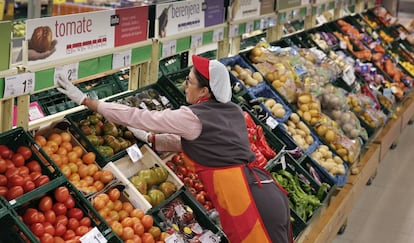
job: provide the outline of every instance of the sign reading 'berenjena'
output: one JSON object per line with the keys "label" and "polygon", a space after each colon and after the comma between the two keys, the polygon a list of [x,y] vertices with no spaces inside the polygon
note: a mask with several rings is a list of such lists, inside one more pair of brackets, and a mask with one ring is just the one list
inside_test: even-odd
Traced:
{"label": "sign reading 'berenjena'", "polygon": [[156,36],[161,37],[172,36],[177,34],[184,33],[223,23],[224,17],[223,0],[211,0],[207,1],[199,0],[192,0],[190,1],[183,1],[160,4],[156,5],[156,17],[158,21],[158,26],[156,26]]}

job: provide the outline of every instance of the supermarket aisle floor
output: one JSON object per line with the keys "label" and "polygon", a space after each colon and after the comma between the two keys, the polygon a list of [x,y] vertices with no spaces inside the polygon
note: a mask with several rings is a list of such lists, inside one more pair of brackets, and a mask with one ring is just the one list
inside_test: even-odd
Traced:
{"label": "supermarket aisle floor", "polygon": [[404,133],[400,136],[398,144],[394,150],[390,150],[379,166],[377,175],[372,184],[364,189],[361,196],[357,201],[348,219],[347,227],[343,235],[338,235],[333,243],[405,243],[414,242],[414,189],[413,185],[414,163],[414,147],[413,143],[414,133],[414,124],[405,128]]}

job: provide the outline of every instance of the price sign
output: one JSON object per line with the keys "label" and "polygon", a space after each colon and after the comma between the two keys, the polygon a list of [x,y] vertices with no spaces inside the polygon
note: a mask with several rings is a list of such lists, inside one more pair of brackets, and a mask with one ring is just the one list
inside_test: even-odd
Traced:
{"label": "price sign", "polygon": [[95,227],[93,229],[80,238],[80,241],[83,243],[106,243],[107,241],[100,231]]}
{"label": "price sign", "polygon": [[340,8],[340,0],[335,0],[334,7],[335,8]]}
{"label": "price sign", "polygon": [[191,36],[191,48],[195,48],[201,46],[202,44],[202,36],[203,36],[201,32],[200,34],[196,34]]}
{"label": "price sign", "polygon": [[264,29],[268,27],[268,19],[266,18],[264,18],[260,20],[260,29]]}
{"label": "price sign", "polygon": [[28,94],[34,91],[35,81],[35,74],[33,73],[21,73],[23,74],[19,74],[11,76],[5,78],[5,84],[3,97],[5,98],[8,97],[17,96],[25,94]]}
{"label": "price sign", "polygon": [[112,69],[116,69],[128,66],[132,65],[131,64],[131,59],[132,53],[131,49],[117,53],[114,53],[113,56],[112,65]]}
{"label": "price sign", "polygon": [[68,80],[71,81],[77,80],[78,78],[79,63],[75,63],[73,64],[69,64],[58,67],[55,68],[54,73],[54,84],[57,85],[57,82],[59,75]]}
{"label": "price sign", "polygon": [[291,20],[292,18],[292,13],[293,12],[290,11],[286,12],[285,21],[287,22]]}
{"label": "price sign", "polygon": [[269,116],[266,120],[266,123],[272,130],[277,127],[279,123],[278,124],[277,119],[276,121],[273,117]]}
{"label": "price sign", "polygon": [[126,151],[132,161],[135,163],[140,160],[143,156],[142,153],[138,147],[137,144],[134,144],[126,149]]}
{"label": "price sign", "polygon": [[165,239],[165,242],[168,243],[183,243],[184,241],[180,238],[176,235],[178,234],[173,234],[169,236]]}
{"label": "price sign", "polygon": [[44,114],[41,109],[38,105],[33,105],[35,106],[30,106],[29,109],[29,120],[31,121],[45,117],[44,116]]}
{"label": "price sign", "polygon": [[312,6],[310,5],[309,4],[306,8],[306,16],[312,15]]}
{"label": "price sign", "polygon": [[268,22],[268,27],[274,27],[276,25],[277,21],[277,17],[275,16],[271,17],[269,17]]}
{"label": "price sign", "polygon": [[212,231],[209,230],[205,232],[199,239],[201,243],[216,243],[220,242],[220,241],[219,237],[212,232]]}
{"label": "price sign", "polygon": [[251,22],[247,22],[246,25],[245,33],[250,33],[254,31],[254,23],[253,21]]}
{"label": "price sign", "polygon": [[239,25],[237,24],[233,25],[231,25],[230,28],[230,37],[235,37],[239,35]]}
{"label": "price sign", "polygon": [[285,156],[283,156],[280,158],[280,162],[278,163],[281,163],[283,171],[284,170],[286,169],[286,163]]}
{"label": "price sign", "polygon": [[217,42],[223,40],[224,38],[224,28],[218,28],[220,29],[215,29],[213,32],[213,42]]}
{"label": "price sign", "polygon": [[322,7],[320,4],[318,7],[317,5],[316,11],[316,15],[320,15],[322,11]]}
{"label": "price sign", "polygon": [[405,40],[406,38],[406,34],[402,32],[401,31],[399,35],[401,40]]}
{"label": "price sign", "polygon": [[175,40],[169,42],[163,43],[162,48],[162,57],[165,57],[170,56],[176,53],[177,45],[177,41]]}

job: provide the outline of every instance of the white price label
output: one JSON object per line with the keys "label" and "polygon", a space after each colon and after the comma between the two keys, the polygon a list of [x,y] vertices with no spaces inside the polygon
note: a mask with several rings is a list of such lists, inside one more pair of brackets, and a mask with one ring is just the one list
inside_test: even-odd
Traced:
{"label": "white price label", "polygon": [[209,230],[207,231],[201,236],[200,237],[199,239],[201,243],[216,243],[220,242],[220,241],[219,237],[212,232],[212,231]]}
{"label": "white price label", "polygon": [[21,73],[23,74],[19,74],[11,76],[5,78],[5,84],[3,97],[5,98],[8,97],[17,96],[25,94],[28,94],[34,91],[35,81],[35,74],[33,73]]}
{"label": "white price label", "polygon": [[346,50],[347,49],[347,45],[345,41],[340,41],[339,45],[341,49]]}
{"label": "white price label", "polygon": [[246,25],[245,33],[250,33],[254,31],[254,23],[253,21],[251,22],[247,22]]}
{"label": "white price label", "polygon": [[201,234],[203,230],[201,226],[197,223],[194,223],[191,227],[191,229],[194,233],[199,234]]}
{"label": "white price label", "polygon": [[231,25],[230,28],[230,37],[235,37],[239,35],[239,25],[237,24],[233,25]]}
{"label": "white price label", "polygon": [[177,236],[177,234],[173,234],[169,236],[165,239],[165,242],[168,243],[180,243],[185,242],[182,239]]}
{"label": "white price label", "polygon": [[134,144],[126,149],[126,151],[132,161],[135,163],[140,160],[143,156],[141,151],[138,147],[137,144]]}
{"label": "white price label", "polygon": [[162,48],[162,55],[163,57],[167,57],[175,54],[176,53],[177,45],[177,41],[175,40],[169,42],[163,43]]}
{"label": "white price label", "polygon": [[260,29],[264,29],[268,27],[268,19],[266,18],[264,18],[260,20]]}
{"label": "white price label", "polygon": [[144,102],[141,102],[139,105],[140,108],[144,109],[148,109],[148,108]]}
{"label": "white price label", "polygon": [[401,40],[405,40],[406,38],[406,34],[402,32],[400,32],[400,36],[399,34]]}
{"label": "white price label", "polygon": [[224,38],[224,28],[218,28],[220,29],[215,29],[213,32],[213,42],[217,42],[223,40]]}
{"label": "white price label", "polygon": [[41,108],[37,106],[30,106],[29,109],[29,120],[32,121],[38,119],[45,117],[44,116],[43,112],[39,109]]}
{"label": "white price label", "polygon": [[290,21],[292,16],[292,12],[291,11],[287,11],[289,12],[286,12],[285,18],[285,22],[286,22]]}
{"label": "white price label", "polygon": [[195,48],[201,46],[202,46],[202,40],[203,36],[201,32],[200,34],[196,34],[191,36],[191,48]]}
{"label": "white price label", "polygon": [[273,117],[269,116],[266,120],[266,124],[272,129],[276,128],[278,125],[279,124]]}
{"label": "white price label", "polygon": [[113,56],[112,65],[112,69],[115,69],[124,67],[129,66],[131,65],[131,61],[132,53],[131,49],[117,53],[114,53]]}
{"label": "white price label", "polygon": [[320,15],[316,17],[317,21],[319,24],[323,24],[328,22],[325,17],[324,15]]}
{"label": "white price label", "polygon": [[274,27],[276,25],[277,21],[277,17],[275,16],[271,17],[269,17],[268,22],[268,27]]}
{"label": "white price label", "polygon": [[69,64],[61,66],[55,68],[54,73],[54,84],[57,85],[57,78],[59,75],[65,78],[67,79],[65,80],[73,81],[78,79],[78,77],[79,63],[72,63],[74,64]]}
{"label": "white price label", "polygon": [[106,239],[99,230],[95,227],[93,229],[80,238],[80,241],[83,243],[106,243],[107,241]]}
{"label": "white price label", "polygon": [[161,101],[164,106],[168,105],[170,102],[171,101],[167,100],[169,99],[164,96],[161,96]]}
{"label": "white price label", "polygon": [[159,101],[156,99],[152,99],[152,101],[156,106],[160,106],[161,105]]}
{"label": "white price label", "polygon": [[378,39],[379,37],[378,33],[375,31],[373,31],[372,34],[372,38],[374,39]]}
{"label": "white price label", "polygon": [[316,15],[320,15],[322,11],[322,7],[320,4],[318,7],[317,5],[316,11]]}
{"label": "white price label", "polygon": [[309,4],[306,8],[306,14],[307,16],[312,15],[312,6],[310,5]]}
{"label": "white price label", "polygon": [[186,211],[182,205],[178,205],[174,207],[174,209],[178,217],[182,217],[186,212]]}
{"label": "white price label", "polygon": [[285,170],[286,168],[286,163],[285,156],[282,156],[280,160],[281,166],[282,164],[282,169]]}

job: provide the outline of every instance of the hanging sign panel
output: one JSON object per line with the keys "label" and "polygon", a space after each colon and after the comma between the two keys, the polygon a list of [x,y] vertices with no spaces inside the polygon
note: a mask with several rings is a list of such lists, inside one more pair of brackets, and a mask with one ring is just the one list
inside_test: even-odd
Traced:
{"label": "hanging sign panel", "polygon": [[156,5],[156,17],[158,21],[157,31],[156,35],[162,38],[188,32],[223,23],[224,17],[223,0],[213,0],[209,1],[197,0],[193,0],[189,1],[183,1],[160,4]]}
{"label": "hanging sign panel", "polygon": [[275,2],[272,0],[261,0],[260,13],[260,15],[270,14],[274,12],[275,6]]}
{"label": "hanging sign panel", "polygon": [[148,6],[139,7],[83,13],[77,14],[27,20],[26,25],[26,39],[28,43],[28,57],[29,65],[44,63],[68,58],[114,48],[115,47],[133,43],[147,39],[147,26]]}
{"label": "hanging sign panel", "polygon": [[234,0],[230,1],[230,18],[228,18],[232,21],[238,20],[242,20],[248,18],[256,17],[260,16],[261,7],[260,0]]}
{"label": "hanging sign panel", "polygon": [[0,22],[0,33],[2,33],[0,36],[0,71],[9,69],[10,61],[10,54],[11,42],[12,24],[9,20],[4,22]]}
{"label": "hanging sign panel", "polygon": [[301,4],[301,0],[283,0],[281,1],[277,1],[276,4],[276,10],[282,10],[291,8],[300,6]]}

